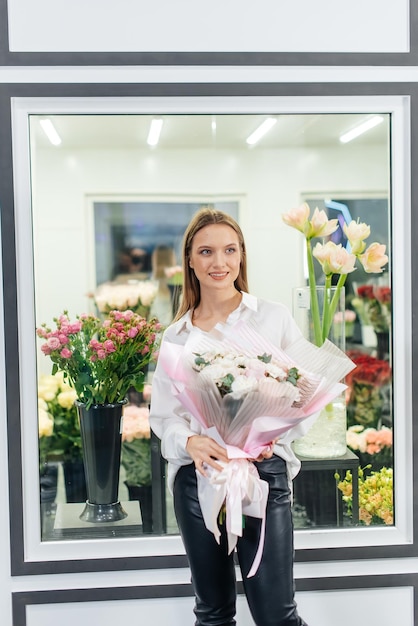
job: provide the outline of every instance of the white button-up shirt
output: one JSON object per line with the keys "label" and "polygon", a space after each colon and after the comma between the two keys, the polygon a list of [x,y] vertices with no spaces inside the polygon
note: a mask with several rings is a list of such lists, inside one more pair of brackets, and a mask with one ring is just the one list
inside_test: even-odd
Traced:
{"label": "white button-up shirt", "polygon": [[[171,491],[178,468],[191,462],[191,458],[185,449],[189,436],[202,433],[203,429],[199,422],[181,405],[172,392],[171,381],[160,362],[158,362],[152,380],[152,394],[150,414],[150,422],[152,430],[160,438],[162,455],[168,462],[168,485]],[[244,321],[255,329],[261,335],[272,344],[283,350],[302,335],[289,311],[284,305],[257,298],[243,291],[240,305],[229,316],[225,324],[232,330],[237,322]],[[164,350],[165,343],[169,342],[184,346],[187,351],[205,332],[192,324],[190,311],[175,323],[168,327],[164,333],[160,349],[160,355]],[[293,480],[300,468],[300,463],[290,447],[290,441],[307,432],[303,422],[300,426],[292,429],[289,433],[284,435],[275,446],[274,453],[284,459],[287,463],[289,480]]]}

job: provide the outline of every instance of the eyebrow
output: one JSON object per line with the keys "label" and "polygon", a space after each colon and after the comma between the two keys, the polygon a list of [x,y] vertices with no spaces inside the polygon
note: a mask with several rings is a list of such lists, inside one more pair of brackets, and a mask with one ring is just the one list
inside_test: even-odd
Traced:
{"label": "eyebrow", "polygon": [[[202,249],[211,248],[215,246],[209,244],[208,245],[204,245],[198,246],[197,250]],[[224,246],[223,247],[227,248],[233,246],[237,246],[240,244],[237,242],[232,242],[228,244],[227,244]]]}

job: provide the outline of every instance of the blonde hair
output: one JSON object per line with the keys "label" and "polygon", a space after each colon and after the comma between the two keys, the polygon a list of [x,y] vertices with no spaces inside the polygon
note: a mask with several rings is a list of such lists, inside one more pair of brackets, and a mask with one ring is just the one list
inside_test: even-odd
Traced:
{"label": "blonde hair", "polygon": [[229,215],[221,211],[208,208],[203,208],[194,215],[185,232],[183,239],[182,251],[183,285],[182,296],[179,308],[173,321],[177,321],[189,310],[196,308],[200,302],[200,284],[194,272],[189,263],[193,240],[197,232],[208,225],[219,224],[223,224],[232,228],[237,233],[241,253],[240,270],[237,278],[234,283],[236,290],[248,292],[247,265],[247,260],[245,243],[243,234],[241,229],[237,222]]}

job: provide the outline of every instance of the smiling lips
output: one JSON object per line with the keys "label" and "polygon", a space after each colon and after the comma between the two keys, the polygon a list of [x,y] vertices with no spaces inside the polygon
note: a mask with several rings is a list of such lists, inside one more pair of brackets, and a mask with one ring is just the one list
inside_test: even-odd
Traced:
{"label": "smiling lips", "polygon": [[221,273],[210,273],[211,278],[216,279],[214,280],[222,279],[228,275],[228,272],[225,272]]}

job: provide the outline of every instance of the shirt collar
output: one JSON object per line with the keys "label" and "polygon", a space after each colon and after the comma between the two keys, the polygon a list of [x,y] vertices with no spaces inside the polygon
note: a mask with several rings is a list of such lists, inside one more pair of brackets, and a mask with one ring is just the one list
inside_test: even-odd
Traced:
{"label": "shirt collar", "polygon": [[176,335],[180,334],[183,330],[190,330],[192,326],[191,317],[191,313],[192,312],[188,311],[174,324],[174,328]]}
{"label": "shirt collar", "polygon": [[256,296],[253,295],[246,292],[242,292],[242,299],[241,304],[239,308],[243,307],[244,306],[249,309],[255,312],[257,311],[258,307],[258,302]]}
{"label": "shirt collar", "polygon": [[[242,292],[242,299],[240,304],[229,316],[227,323],[232,324],[236,322],[241,316],[244,311],[255,312],[258,306],[257,298],[253,295],[246,292]],[[191,331],[194,327],[191,318],[191,311],[187,311],[175,324],[175,331],[177,335],[186,330]]]}

